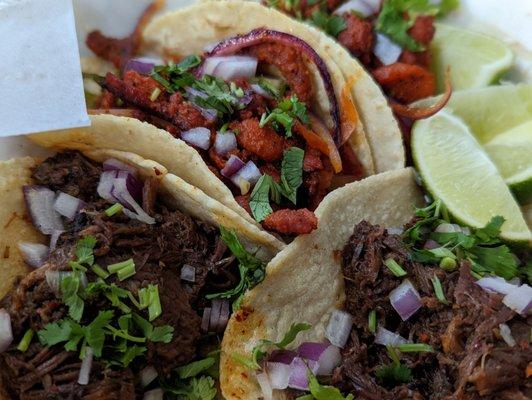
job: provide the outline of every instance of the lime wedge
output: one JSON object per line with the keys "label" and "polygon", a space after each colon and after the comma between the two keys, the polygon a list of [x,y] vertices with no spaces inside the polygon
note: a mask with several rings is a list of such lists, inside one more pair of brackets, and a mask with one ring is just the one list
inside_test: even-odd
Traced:
{"label": "lime wedge", "polygon": [[521,203],[525,203],[532,202],[532,120],[529,121],[506,132],[498,135],[484,146],[487,153],[494,162],[505,180]]}
{"label": "lime wedge", "polygon": [[[454,92],[446,108],[451,110],[453,114],[459,117],[468,125],[472,132],[481,143],[485,143],[491,140],[497,135],[524,123],[532,119],[532,84],[519,84],[497,86]],[[424,106],[432,104],[436,101],[435,97],[416,102],[415,106]]]}
{"label": "lime wedge", "polygon": [[502,215],[506,220],[502,228],[501,237],[512,242],[528,242],[532,240],[532,235],[515,200],[499,172],[465,124],[458,118],[447,112],[443,111],[431,118],[419,121],[413,126],[412,141],[412,150],[415,163],[425,183],[427,189],[437,198],[441,199],[453,216],[460,222],[473,227],[483,227],[493,216]]}
{"label": "lime wedge", "polygon": [[442,24],[437,24],[435,36],[431,46],[433,54],[433,69],[437,77],[439,90],[443,92],[444,78],[447,67],[451,68],[451,81],[455,90],[460,90],[487,86],[498,80],[501,75],[512,66],[514,58],[513,52],[502,41],[486,35]]}

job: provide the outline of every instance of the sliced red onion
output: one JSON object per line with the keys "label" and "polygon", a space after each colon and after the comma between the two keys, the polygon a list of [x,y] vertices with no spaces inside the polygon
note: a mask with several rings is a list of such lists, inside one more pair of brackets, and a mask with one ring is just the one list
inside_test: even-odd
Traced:
{"label": "sliced red onion", "polygon": [[297,353],[293,351],[284,349],[277,349],[279,350],[274,350],[270,355],[268,359],[268,361],[273,362],[277,362],[285,364],[290,364],[292,361],[297,355]]}
{"label": "sliced red onion", "polygon": [[341,363],[341,356],[339,348],[333,345],[326,343],[305,342],[298,347],[298,355],[302,358],[319,362],[318,363],[319,367],[317,371],[317,375],[328,375],[332,373],[333,369]]}
{"label": "sliced red onion", "polygon": [[190,265],[186,264],[182,267],[180,276],[181,280],[182,280],[194,283],[195,282],[196,268]]}
{"label": "sliced red onion", "polygon": [[398,44],[394,42],[387,36],[378,32],[376,35],[376,41],[374,49],[374,53],[377,58],[385,65],[389,65],[395,63],[399,58],[403,50]]}
{"label": "sliced red onion", "polygon": [[92,348],[87,346],[84,359],[82,361],[81,367],[79,373],[78,380],[78,384],[83,385],[88,385],[93,362],[93,353]]}
{"label": "sliced red onion", "polygon": [[201,98],[203,99],[208,98],[208,95],[204,92],[200,90],[196,89],[192,87],[187,87],[186,86],[185,91],[187,94],[189,99],[193,100],[196,98]]}
{"label": "sliced red onion", "polygon": [[379,10],[376,10],[369,4],[364,0],[349,0],[336,9],[333,13],[339,15],[349,12],[355,12],[360,15],[364,18],[368,17],[376,13]]}
{"label": "sliced red onion", "polygon": [[[114,181],[114,186],[112,191],[112,195],[126,207],[131,209],[135,209],[134,203],[142,199],[142,194],[143,184],[141,180],[137,179],[134,175],[127,171],[118,171],[116,177]],[[129,196],[123,196],[123,187],[127,193]],[[133,203],[126,199],[130,197],[133,199]]]}
{"label": "sliced red onion", "polygon": [[54,204],[54,208],[58,213],[71,220],[72,221],[77,214],[85,205],[83,201],[75,197],[65,193],[59,192]]}
{"label": "sliced red onion", "polygon": [[206,307],[203,312],[201,325],[201,329],[205,332],[207,332],[209,331],[209,327],[211,311],[212,310],[210,307]]}
{"label": "sliced red onion", "polygon": [[9,313],[4,309],[0,309],[0,353],[1,353],[7,350],[11,344],[13,340],[11,320]]}
{"label": "sliced red onion", "polygon": [[211,133],[209,129],[204,127],[197,127],[181,133],[181,139],[190,144],[201,149],[205,150],[209,149],[210,145],[210,137]]}
{"label": "sliced red onion", "polygon": [[48,235],[52,234],[54,230],[63,230],[64,228],[60,215],[54,210],[55,197],[55,193],[51,190],[45,187],[39,186],[24,186],[23,191],[26,204],[34,225],[38,230],[44,234]]}
{"label": "sliced red onion", "polygon": [[228,131],[223,133],[217,132],[214,145],[215,150],[218,154],[223,155],[227,154],[228,152],[237,148],[237,143],[235,133]]}
{"label": "sliced red onion", "polygon": [[504,324],[499,324],[499,329],[501,336],[508,346],[513,347],[517,344],[513,336],[510,328],[507,324],[503,323]]}
{"label": "sliced red onion", "polygon": [[60,230],[54,230],[51,235],[50,240],[50,246],[49,244],[50,251],[51,251],[55,250],[58,241],[62,233],[64,233],[64,231]]}
{"label": "sliced red onion", "polygon": [[143,398],[143,400],[163,400],[164,396],[164,392],[163,389],[159,388],[156,388],[144,393]]}
{"label": "sliced red onion", "polygon": [[258,62],[256,58],[248,56],[234,55],[229,56],[215,56],[206,58],[202,66],[202,73],[208,75],[214,76],[224,80],[229,80],[241,77],[253,77],[256,73]]}
{"label": "sliced red onion", "polygon": [[118,201],[112,194],[112,192],[114,185],[114,181],[116,178],[119,171],[112,170],[114,171],[104,171],[100,177],[100,180],[97,188],[97,192],[100,197],[112,203]]}
{"label": "sliced red onion", "polygon": [[39,268],[43,266],[49,255],[50,249],[49,247],[42,244],[34,243],[22,242],[17,245],[23,256],[25,262],[30,266],[34,268]]}
{"label": "sliced red onion", "polygon": [[244,162],[238,157],[234,155],[231,155],[225,165],[220,171],[221,175],[225,177],[230,178],[236,174],[240,169],[244,167]]}
{"label": "sliced red onion", "polygon": [[215,299],[212,301],[211,308],[209,324],[209,332],[223,332],[228,321],[230,313],[230,307],[228,299]]}
{"label": "sliced red onion", "polygon": [[402,344],[406,344],[409,342],[405,338],[380,326],[379,326],[376,333],[374,343],[382,345],[389,345],[396,346]]}
{"label": "sliced red onion", "polygon": [[143,75],[149,75],[153,69],[156,65],[160,65],[164,64],[163,60],[159,58],[143,57],[133,58],[128,60],[123,68],[122,73],[124,73],[130,70],[133,70]]}
{"label": "sliced red onion", "polygon": [[119,160],[112,158],[111,158],[104,161],[103,166],[104,171],[125,171],[129,172],[135,176],[137,175],[137,169],[134,167]]}
{"label": "sliced red onion", "polygon": [[208,43],[202,48],[203,51],[207,53],[212,51],[220,42],[221,41],[216,41]]}
{"label": "sliced red onion", "polygon": [[487,276],[489,277],[484,277],[476,281],[475,283],[480,286],[485,290],[489,292],[494,292],[506,295],[516,290],[519,286],[511,284],[501,277],[495,276]]}
{"label": "sliced red onion", "polygon": [[409,279],[405,279],[399,286],[390,293],[389,298],[392,306],[400,316],[403,321],[407,320],[420,309],[422,305],[420,296],[418,292],[410,281]]}
{"label": "sliced red onion", "polygon": [[261,96],[262,96],[269,99],[273,98],[273,97],[268,91],[263,88],[258,84],[251,84],[250,86],[253,91]]}
{"label": "sliced red onion", "polygon": [[253,161],[250,160],[236,173],[231,177],[233,183],[238,186],[240,185],[240,180],[242,179],[246,181],[251,185],[253,185],[259,180],[262,175],[260,171]]}
{"label": "sliced red onion", "polygon": [[140,377],[140,383],[143,388],[147,386],[152,382],[158,377],[158,373],[156,369],[152,366],[148,366],[141,370],[141,371],[139,375]]}
{"label": "sliced red onion", "polygon": [[299,357],[295,357],[290,366],[291,371],[289,380],[288,387],[300,390],[308,390],[308,377],[309,369],[315,375],[319,367],[317,361],[305,360]]}
{"label": "sliced red onion", "polygon": [[269,377],[268,376],[265,372],[257,372],[256,375],[256,379],[261,389],[264,400],[269,400],[273,399],[273,392]]}
{"label": "sliced red onion", "polygon": [[425,243],[423,247],[425,249],[430,250],[435,249],[441,247],[441,245],[437,242],[431,239],[428,239]]}
{"label": "sliced red onion", "polygon": [[353,317],[348,313],[344,311],[338,310],[334,310],[327,326],[325,335],[328,340],[335,346],[342,348],[344,347],[349,337],[353,323]]}
{"label": "sliced red onion", "polygon": [[513,290],[503,298],[503,302],[505,305],[521,315],[526,316],[530,315],[532,312],[532,287],[524,283],[523,285]]}
{"label": "sliced red onion", "polygon": [[234,54],[245,48],[266,42],[278,42],[291,47],[297,50],[303,54],[314,63],[320,75],[329,101],[331,118],[333,122],[332,137],[336,144],[339,145],[340,135],[340,114],[338,102],[335,94],[334,87],[327,65],[314,49],[309,44],[297,37],[287,33],[261,28],[257,28],[245,34],[226,39],[221,42],[213,49],[209,55],[210,57]]}
{"label": "sliced red onion", "polygon": [[265,369],[269,379],[270,384],[273,389],[277,389],[282,390],[287,388],[289,383],[289,379],[291,374],[291,366],[288,364],[277,362],[267,362]]}

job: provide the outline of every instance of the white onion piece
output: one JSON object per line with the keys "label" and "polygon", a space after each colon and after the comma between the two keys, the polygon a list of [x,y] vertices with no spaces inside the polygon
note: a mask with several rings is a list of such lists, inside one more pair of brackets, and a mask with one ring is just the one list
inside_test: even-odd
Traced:
{"label": "white onion piece", "polygon": [[522,283],[520,278],[516,276],[516,277],[513,278],[507,281],[509,283],[516,286],[520,286],[521,284]]}
{"label": "white onion piece", "polygon": [[532,287],[526,284],[521,285],[523,286],[518,287],[508,294],[503,298],[503,304],[510,308],[516,312],[524,316],[527,316],[532,313]]}
{"label": "white onion piece", "polygon": [[217,132],[214,144],[215,150],[217,154],[224,155],[228,153],[228,152],[237,148],[237,142],[235,134],[232,132],[227,131],[222,133],[221,132]]}
{"label": "white onion piece", "polygon": [[400,316],[403,321],[407,320],[420,309],[422,305],[420,295],[410,281],[411,280],[405,279],[397,288],[390,292],[389,298],[392,306]]}
{"label": "white onion piece", "polygon": [[391,228],[387,228],[387,230],[388,234],[395,235],[399,235],[403,234],[404,230],[402,228],[394,227],[389,227]]}
{"label": "white onion piece", "polygon": [[240,188],[242,196],[249,192],[250,188],[259,180],[262,174],[254,162],[250,160],[236,173],[231,177],[231,181]]}
{"label": "white onion piece", "polygon": [[506,295],[510,293],[519,287],[510,283],[501,277],[495,276],[487,276],[489,277],[484,277],[476,281],[475,283],[480,286],[485,290],[489,292],[494,292]]}
{"label": "white onion piece", "polygon": [[1,353],[8,349],[12,342],[13,338],[11,320],[9,313],[4,309],[0,309],[0,353]]}
{"label": "white onion piece", "polygon": [[341,15],[347,12],[351,12],[353,11],[365,18],[374,14],[379,10],[376,10],[369,4],[364,0],[349,0],[336,9],[333,13],[339,15]]}
{"label": "white onion piece", "polygon": [[68,219],[73,220],[77,214],[84,206],[84,202],[77,198],[68,194],[61,192],[59,192],[54,204],[54,209],[60,214]]}
{"label": "white onion piece", "polygon": [[135,176],[137,175],[137,169],[134,167],[119,160],[114,158],[110,158],[103,162],[103,167],[104,171],[126,171],[130,173]]}
{"label": "white onion piece", "polygon": [[403,50],[398,44],[394,42],[387,36],[381,33],[377,33],[374,51],[375,56],[385,65],[389,65],[395,63],[399,58]]}
{"label": "white onion piece", "polygon": [[377,13],[379,12],[381,8],[382,0],[363,0],[375,11],[373,12]]}
{"label": "white onion piece", "polygon": [[309,369],[314,374],[316,374],[318,367],[318,362],[310,360],[305,360],[299,357],[295,357],[290,366],[291,371],[289,381],[288,387],[301,390],[308,390],[308,375]]}
{"label": "white onion piece", "polygon": [[279,362],[266,362],[266,369],[272,389],[277,389],[282,390],[288,387],[291,370],[290,364],[287,364]]}
{"label": "white onion piece", "polygon": [[236,174],[239,170],[243,168],[245,164],[244,163],[240,158],[234,155],[231,155],[225,165],[220,171],[221,175],[225,177],[230,178]]}
{"label": "white onion piece", "polygon": [[266,90],[258,84],[251,84],[250,86],[253,91],[258,94],[264,97],[270,99],[274,97]]}
{"label": "white onion piece", "polygon": [[34,268],[40,268],[45,262],[49,255],[50,249],[49,247],[42,244],[35,243],[22,242],[18,244],[19,249],[21,252],[25,262],[30,266]]}
{"label": "white onion piece", "polygon": [[58,241],[62,233],[64,233],[64,231],[62,230],[54,230],[51,235],[50,238],[50,242],[49,246],[50,250],[51,251],[55,250]]}
{"label": "white onion piece", "polygon": [[162,389],[161,388],[157,388],[144,393],[143,398],[143,400],[163,400],[164,397],[164,393]]}
{"label": "white onion piece", "polygon": [[344,347],[349,337],[353,323],[353,317],[349,313],[339,310],[334,310],[327,326],[325,335],[328,340],[335,346],[342,348]]}
{"label": "white onion piece", "polygon": [[253,77],[256,73],[258,61],[255,57],[233,55],[231,56],[216,56],[207,58],[203,65],[203,74],[211,75],[224,80],[229,80],[241,77]]}
{"label": "white onion piece", "polygon": [[374,343],[382,345],[390,345],[395,346],[408,343],[408,342],[405,338],[380,326],[379,326],[376,333]]}
{"label": "white onion piece", "polygon": [[205,332],[208,332],[209,330],[209,326],[211,311],[212,310],[210,307],[206,307],[203,312],[201,325],[201,329]]}
{"label": "white onion piece", "polygon": [[182,267],[180,276],[181,280],[182,280],[194,283],[195,281],[195,275],[196,271],[195,267],[186,264]]}
{"label": "white onion piece", "polygon": [[147,386],[152,382],[158,377],[158,373],[156,369],[152,366],[146,366],[140,373],[140,383],[143,388]]}
{"label": "white onion piece", "polygon": [[54,230],[63,230],[64,228],[60,215],[54,210],[55,197],[55,193],[51,190],[45,187],[39,186],[24,186],[23,191],[27,207],[35,227],[44,234],[48,235],[52,234]]}
{"label": "white onion piece", "polygon": [[515,344],[517,344],[515,340],[512,335],[511,329],[510,328],[507,324],[503,323],[504,324],[499,324],[499,329],[501,336],[508,346],[512,347],[517,345]]}
{"label": "white onion piece", "polygon": [[218,116],[218,111],[214,109],[201,107],[197,104],[193,102],[189,103],[200,112],[201,112],[202,116],[206,118],[208,121],[212,122],[216,121],[216,120]]}
{"label": "white onion piece", "polygon": [[97,192],[100,197],[112,203],[118,201],[112,194],[113,189],[114,185],[114,181],[117,176],[119,171],[113,170],[108,171],[104,171],[100,177],[100,180],[97,188]]}
{"label": "white onion piece", "polygon": [[256,379],[261,389],[264,400],[269,400],[273,399],[273,392],[268,375],[264,372],[257,372],[256,375]]}
{"label": "white onion piece", "polygon": [[201,149],[206,150],[210,147],[210,137],[211,133],[210,130],[204,127],[197,127],[181,133],[181,139],[190,144]]}
{"label": "white onion piece", "polygon": [[82,361],[81,367],[79,373],[78,380],[78,384],[83,385],[87,385],[89,382],[90,374],[92,369],[93,359],[93,353],[92,348],[87,346],[84,359]]}
{"label": "white onion piece", "polygon": [[230,308],[229,303],[227,299],[215,299],[212,301],[211,308],[209,324],[209,332],[222,332],[227,324],[229,317],[230,312]]}

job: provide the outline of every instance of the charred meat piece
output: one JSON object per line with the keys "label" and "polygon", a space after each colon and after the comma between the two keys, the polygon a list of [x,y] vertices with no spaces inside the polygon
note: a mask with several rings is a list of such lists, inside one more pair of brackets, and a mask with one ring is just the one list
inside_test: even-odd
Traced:
{"label": "charred meat piece", "polygon": [[347,13],[342,15],[347,27],[338,36],[339,43],[349,50],[352,55],[359,59],[364,65],[370,65],[374,43],[374,36],[372,23],[363,19],[352,13]]}
{"label": "charred meat piece", "polygon": [[264,221],[264,228],[283,234],[308,234],[317,228],[318,221],[314,213],[306,209],[299,209],[295,210],[287,209],[282,209],[269,214]]}

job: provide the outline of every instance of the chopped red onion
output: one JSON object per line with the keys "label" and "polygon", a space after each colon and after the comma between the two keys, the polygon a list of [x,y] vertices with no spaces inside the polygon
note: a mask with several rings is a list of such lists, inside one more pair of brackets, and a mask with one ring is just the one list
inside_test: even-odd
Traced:
{"label": "chopped red onion", "polygon": [[34,225],[41,233],[48,235],[52,234],[54,230],[63,230],[64,228],[60,215],[54,210],[55,194],[53,191],[45,187],[39,186],[24,186],[23,191],[26,204]]}
{"label": "chopped red onion", "polygon": [[97,192],[100,197],[112,203],[118,201],[112,194],[114,183],[119,171],[114,170],[110,171],[104,171],[100,177],[100,180],[97,188]]}
{"label": "chopped red onion", "polygon": [[83,385],[88,385],[93,362],[93,353],[92,348],[87,346],[84,359],[82,361],[81,367],[79,373],[78,380],[78,384]]}
{"label": "chopped red onion", "polygon": [[12,328],[10,315],[3,307],[0,311],[0,353],[1,353],[8,349],[11,344],[13,340]]}
{"label": "chopped red onion", "polygon": [[146,367],[140,372],[140,383],[143,388],[147,386],[152,382],[158,377],[158,373],[156,369],[152,366],[151,365]]}
{"label": "chopped red onion", "polygon": [[406,344],[409,342],[405,338],[380,326],[378,326],[374,342],[381,345],[389,345],[396,346],[402,344]]}
{"label": "chopped red onion", "polygon": [[262,174],[254,162],[250,160],[236,173],[231,177],[231,181],[237,186],[239,186],[243,195],[247,193],[250,189],[260,178]]}
{"label": "chopped red onion", "polygon": [[519,286],[511,284],[501,277],[497,276],[487,276],[489,277],[484,277],[476,281],[475,283],[480,286],[485,290],[489,292],[494,292],[506,295],[517,289]]}
{"label": "chopped red onion", "polygon": [[[128,208],[123,208],[123,213],[127,215],[129,218],[136,219],[147,224],[155,224],[155,219],[148,215],[137,202],[134,197],[134,192],[130,191],[132,187],[127,183],[134,177],[130,174],[124,171],[119,171],[118,176],[114,181],[114,185],[112,191],[112,195],[123,205]],[[139,195],[143,192],[141,187]],[[134,211],[129,210],[129,208]]]}
{"label": "chopped red onion", "polygon": [[526,284],[521,285],[523,286],[518,287],[508,294],[503,298],[503,302],[506,306],[510,308],[516,312],[524,316],[529,316],[532,312],[532,287]]}
{"label": "chopped red onion", "polygon": [[364,18],[368,17],[376,13],[379,10],[375,10],[369,3],[364,0],[349,0],[336,9],[333,13],[339,15],[349,12],[355,12],[360,15]]}
{"label": "chopped red onion", "polygon": [[431,239],[428,239],[425,243],[423,247],[425,249],[430,250],[435,249],[441,247],[441,245],[437,242]]}
{"label": "chopped red onion", "polygon": [[499,324],[499,329],[501,336],[508,346],[513,347],[517,344],[513,336],[510,328],[507,324],[503,323],[504,324]]}
{"label": "chopped red onion", "polygon": [[256,58],[248,56],[236,55],[229,56],[216,56],[207,58],[202,66],[202,73],[205,74],[214,76],[224,80],[229,80],[241,77],[253,77],[256,73],[258,62]]}
{"label": "chopped red onion", "polygon": [[342,348],[344,347],[349,337],[353,323],[353,317],[348,313],[344,311],[338,310],[334,310],[327,326],[325,335],[328,340],[335,346]]}
{"label": "chopped red onion", "polygon": [[201,112],[202,116],[206,118],[208,121],[212,122],[216,121],[216,120],[218,116],[218,111],[214,109],[210,108],[205,108],[198,105],[193,102],[189,103],[200,112]]}
{"label": "chopped red onion", "polygon": [[305,360],[299,357],[295,357],[290,366],[291,371],[289,380],[288,387],[301,390],[308,390],[308,375],[309,369],[315,375],[319,367],[317,361]]}
{"label": "chopped red onion", "polygon": [[210,139],[211,133],[209,129],[204,127],[197,127],[181,133],[181,139],[190,144],[201,149],[205,150],[209,149],[210,145]]}
{"label": "chopped red onion", "polygon": [[159,58],[143,57],[135,57],[137,58],[132,58],[128,60],[124,67],[122,71],[124,73],[130,70],[133,70],[143,75],[149,75],[153,69],[156,65],[160,65],[164,64],[163,60]]}
{"label": "chopped red onion", "polygon": [[144,393],[143,398],[143,400],[163,400],[164,396],[164,393],[162,389],[160,388],[156,388]]}
{"label": "chopped red onion", "polygon": [[182,280],[194,283],[195,282],[195,278],[196,268],[190,265],[186,264],[182,266],[180,278]]}
{"label": "chopped red onion", "polygon": [[521,284],[522,283],[520,278],[516,276],[517,277],[511,278],[513,279],[508,280],[508,284],[509,283],[513,285],[520,286]]}
{"label": "chopped red onion", "polygon": [[211,311],[212,310],[210,307],[206,307],[203,312],[201,325],[201,329],[205,332],[208,332],[209,330],[209,326]]}
{"label": "chopped red onion", "polygon": [[341,356],[339,348],[333,345],[326,343],[305,342],[299,346],[298,353],[301,358],[317,361],[319,366],[316,375],[330,375],[336,366],[337,367],[341,362]]}
{"label": "chopped red onion", "polygon": [[277,349],[279,350],[274,350],[270,355],[268,359],[268,361],[273,362],[277,362],[285,364],[290,364],[292,361],[297,355],[297,353],[293,351],[284,349]]}
{"label": "chopped red onion", "polygon": [[201,98],[203,99],[208,98],[208,95],[204,92],[200,90],[196,89],[192,87],[187,87],[186,86],[185,91],[187,94],[189,99],[193,100],[196,98]]}
{"label": "chopped red onion", "polygon": [[49,247],[42,244],[36,243],[21,242],[17,245],[23,256],[25,262],[30,266],[34,268],[39,268],[43,266],[49,255],[50,250]]}
{"label": "chopped red onion", "polygon": [[211,308],[209,324],[209,332],[223,332],[228,321],[230,313],[230,308],[228,299],[215,299],[212,301]]}
{"label": "chopped red onion", "polygon": [[407,320],[420,309],[422,305],[420,296],[410,280],[406,279],[399,286],[390,293],[389,297],[391,304],[400,316],[403,321]]}
{"label": "chopped red onion", "polygon": [[399,58],[403,50],[398,44],[394,42],[387,36],[378,32],[376,35],[376,41],[374,49],[374,53],[377,58],[385,65],[389,65],[395,63]]}
{"label": "chopped red onion", "polygon": [[223,133],[217,132],[214,145],[216,153],[223,155],[227,154],[228,152],[237,148],[237,143],[235,133],[228,131]]}
{"label": "chopped red onion", "polygon": [[263,88],[258,84],[251,84],[250,86],[253,91],[261,96],[262,96],[269,99],[273,98],[273,97],[268,91]]}
{"label": "chopped red onion", "polygon": [[77,198],[68,194],[61,192],[59,192],[54,204],[54,209],[60,214],[72,221],[77,214],[84,206],[84,202]]}
{"label": "chopped red onion", "polygon": [[137,169],[134,167],[119,160],[114,158],[111,158],[104,161],[103,166],[104,171],[126,171],[134,175],[135,177],[137,174]]}
{"label": "chopped red onion", "polygon": [[278,362],[267,362],[265,369],[269,379],[272,389],[277,389],[282,390],[287,388],[289,383],[289,379],[291,374],[291,368],[289,364]]}
{"label": "chopped red onion", "polygon": [[261,389],[264,400],[272,400],[273,398],[273,392],[271,384],[268,375],[264,372],[257,372],[256,375],[257,382],[258,382]]}
{"label": "chopped red onion", "polygon": [[240,169],[244,167],[244,162],[238,157],[234,155],[231,155],[225,165],[220,171],[221,175],[225,177],[230,178],[236,174]]}

